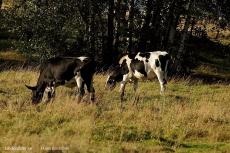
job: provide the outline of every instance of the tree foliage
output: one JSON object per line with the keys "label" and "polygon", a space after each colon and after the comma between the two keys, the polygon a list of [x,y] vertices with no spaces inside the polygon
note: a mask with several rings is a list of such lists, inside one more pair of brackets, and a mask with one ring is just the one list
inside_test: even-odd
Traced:
{"label": "tree foliage", "polygon": [[[91,56],[105,64],[110,65],[114,63],[122,55],[128,53],[142,52],[158,50],[167,50],[174,58],[174,63],[173,67],[174,71],[183,63],[185,55],[193,54],[187,50],[190,45],[190,37],[196,33],[200,33],[199,29],[196,25],[199,21],[203,27],[208,22],[213,24],[220,28],[224,29],[229,26],[230,16],[229,18],[230,5],[230,1],[212,0],[179,0],[167,0],[163,1],[159,0],[67,0],[59,0],[55,1],[47,0],[15,0],[14,5],[8,9],[7,21],[12,29],[17,34],[20,39],[18,46],[18,52],[35,61],[40,61],[55,56],[77,56],[84,55]],[[205,31],[201,36],[206,36],[205,28],[201,29]]]}

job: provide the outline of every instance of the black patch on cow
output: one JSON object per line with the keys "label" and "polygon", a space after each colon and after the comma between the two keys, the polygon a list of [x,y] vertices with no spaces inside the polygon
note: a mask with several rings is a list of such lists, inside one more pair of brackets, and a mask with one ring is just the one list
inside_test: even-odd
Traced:
{"label": "black patch on cow", "polygon": [[141,61],[137,59],[133,59],[131,62],[130,66],[133,72],[135,72],[135,70],[142,74],[146,77],[147,77],[147,72],[146,74],[144,62],[145,61]]}
{"label": "black patch on cow", "polygon": [[159,59],[161,64],[161,67],[162,71],[165,71],[166,62],[169,60],[169,55],[167,54],[165,55],[159,55]]}
{"label": "black patch on cow", "polygon": [[164,85],[168,83],[167,82],[166,79],[163,79],[163,83]]}
{"label": "black patch on cow", "polygon": [[144,58],[149,59],[151,54],[149,53],[139,53],[139,57],[140,56]]}
{"label": "black patch on cow", "polygon": [[126,60],[127,62],[126,58],[125,61],[124,59],[121,65],[120,64],[121,70],[121,74],[124,75],[128,73],[129,71],[128,66]]}
{"label": "black patch on cow", "polygon": [[160,65],[158,58],[157,60],[156,58],[155,63],[156,67],[159,67]]}
{"label": "black patch on cow", "polygon": [[127,56],[131,59],[134,59],[135,58],[137,54],[130,54]]}

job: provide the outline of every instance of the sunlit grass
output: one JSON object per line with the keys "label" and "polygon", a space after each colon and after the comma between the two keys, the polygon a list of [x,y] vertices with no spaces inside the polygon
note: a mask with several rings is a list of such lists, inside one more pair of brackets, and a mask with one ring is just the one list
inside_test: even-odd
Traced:
{"label": "sunlit grass", "polygon": [[0,55],[2,59],[7,60],[14,60],[17,61],[15,60],[22,61],[26,59],[23,58],[18,54],[14,51],[6,51],[4,52],[0,52]]}
{"label": "sunlit grass", "polygon": [[30,105],[30,91],[23,85],[35,85],[38,77],[38,72],[33,72],[21,69],[16,71],[5,71],[0,73],[0,131],[2,138],[0,141],[1,151],[4,151],[4,147],[11,146],[15,146],[32,147],[33,152],[42,152],[40,147],[68,147],[68,152],[155,152],[214,152],[218,151],[223,152],[229,151],[230,135],[230,106],[229,85],[216,84],[208,85],[202,84],[202,81],[189,79],[174,79],[169,81],[166,94],[160,97],[160,90],[157,80],[140,82],[137,94],[135,94],[132,88],[132,84],[128,84],[122,108],[120,106],[118,87],[113,92],[104,91],[104,87],[106,76],[100,75],[95,75],[94,84],[96,91],[96,101],[99,106],[86,104],[89,98],[87,92],[82,103],[77,104],[77,97],[72,93],[78,89],[71,90],[67,88],[61,87],[57,88],[56,97],[52,103],[42,104],[36,107]]}

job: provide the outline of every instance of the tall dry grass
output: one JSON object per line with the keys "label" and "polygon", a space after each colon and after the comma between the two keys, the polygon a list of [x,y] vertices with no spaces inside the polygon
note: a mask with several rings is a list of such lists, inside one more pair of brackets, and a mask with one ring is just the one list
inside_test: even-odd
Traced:
{"label": "tall dry grass", "polygon": [[[99,75],[95,75],[94,80],[94,86],[96,90],[96,101],[98,105],[91,105],[87,104],[89,98],[87,93],[80,105],[76,103],[77,99],[74,92],[78,89],[71,90],[63,87],[57,87],[56,96],[52,103],[42,104],[36,107],[30,105],[30,91],[23,85],[35,85],[39,74],[30,70],[25,70],[21,69],[16,71],[9,70],[0,73],[0,131],[1,135],[0,144],[0,151],[5,152],[8,147],[28,147],[34,152],[116,152],[230,152],[230,106],[229,85],[216,84],[210,85],[203,85],[201,80],[181,79],[174,79],[169,81],[167,91],[163,97],[159,95],[160,90],[157,80],[151,81],[143,81],[139,83],[138,91],[135,95],[131,84],[127,84],[125,99],[121,109],[120,105],[118,87],[111,92],[104,91],[104,85],[107,76]],[[52,150],[52,147],[59,147],[58,150]]]}

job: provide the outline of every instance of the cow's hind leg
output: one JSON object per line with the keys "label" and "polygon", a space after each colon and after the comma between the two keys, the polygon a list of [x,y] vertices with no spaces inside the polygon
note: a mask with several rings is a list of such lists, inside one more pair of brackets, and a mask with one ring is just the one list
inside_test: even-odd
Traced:
{"label": "cow's hind leg", "polygon": [[166,80],[164,72],[165,71],[161,71],[159,70],[155,72],[159,81],[161,89],[160,94],[163,94],[165,92],[166,88],[167,81]]}
{"label": "cow's hind leg", "polygon": [[92,105],[94,103],[95,95],[95,91],[93,86],[93,82],[91,79],[88,83],[86,83],[88,93],[89,91],[90,97],[90,101]]}
{"label": "cow's hind leg", "polygon": [[84,81],[81,76],[77,76],[75,77],[79,91],[78,99],[78,103],[80,103],[85,93],[84,86]]}
{"label": "cow's hind leg", "polygon": [[80,103],[85,93],[84,86],[83,84],[79,89],[79,93],[80,93],[78,97],[78,103]]}
{"label": "cow's hind leg", "polygon": [[120,90],[119,91],[121,92],[120,99],[120,105],[122,109],[122,103],[124,99],[125,89],[125,87],[127,83],[129,80],[129,76],[128,75],[124,75],[123,77],[123,81],[121,83]]}

